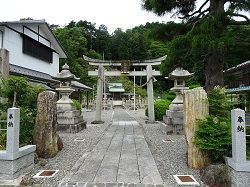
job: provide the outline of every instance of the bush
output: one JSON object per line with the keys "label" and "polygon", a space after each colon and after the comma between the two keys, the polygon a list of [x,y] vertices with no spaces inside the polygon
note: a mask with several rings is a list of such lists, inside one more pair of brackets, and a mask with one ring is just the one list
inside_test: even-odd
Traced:
{"label": "bush", "polygon": [[171,101],[175,99],[176,95],[173,91],[168,91],[165,97],[166,97],[167,100]]}
{"label": "bush", "polygon": [[223,156],[227,154],[229,152],[231,143],[231,141],[230,120],[227,120],[213,116],[208,116],[206,119],[198,121],[198,129],[195,136],[195,142],[199,149],[203,150],[203,151],[207,152],[210,157],[211,161],[218,162],[223,160]]}
{"label": "bush", "polygon": [[36,122],[36,118],[37,110],[36,108],[28,108],[27,106],[24,106],[20,107],[20,135],[19,139],[20,143],[20,146],[23,146],[28,144],[32,144],[33,140],[33,134],[34,126]]}
{"label": "bush", "polygon": [[[171,101],[167,100],[158,100],[154,102],[154,106],[155,120],[161,121],[162,119],[163,121],[163,117],[166,113],[166,110],[169,109],[169,105],[171,104]],[[146,108],[145,113],[147,117],[148,115],[148,108]]]}
{"label": "bush", "polygon": [[231,140],[231,135],[230,104],[226,97],[224,89],[217,87],[209,92],[208,96],[209,106],[209,115],[206,119],[197,121],[198,128],[196,132],[195,138],[195,142],[199,149],[203,150],[203,151],[207,152],[211,160],[215,162],[223,161],[223,156],[228,154],[230,150]]}
{"label": "bush", "polygon": [[76,109],[81,111],[81,104],[78,100],[74,99],[72,99],[73,103],[73,105]]}

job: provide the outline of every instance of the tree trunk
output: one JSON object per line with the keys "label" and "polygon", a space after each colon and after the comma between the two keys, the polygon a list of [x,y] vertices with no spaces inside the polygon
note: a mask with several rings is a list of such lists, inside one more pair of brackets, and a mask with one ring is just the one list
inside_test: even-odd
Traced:
{"label": "tree trunk", "polygon": [[[205,61],[204,71],[206,80],[205,85],[205,90],[208,91],[212,89],[216,86],[223,86],[224,81],[223,76],[224,53],[224,49],[222,47],[221,49],[216,46],[213,48],[209,48],[208,51]],[[215,22],[214,27],[211,31],[214,36],[215,34],[218,39],[222,36],[225,29],[226,29],[226,25],[224,25],[224,11],[225,13],[224,7],[225,1],[223,0],[210,0],[210,13],[216,20],[217,18],[216,24]]]}
{"label": "tree trunk", "polygon": [[206,91],[210,91],[212,89],[216,86],[223,86],[224,79],[223,76],[223,67],[224,61],[223,52],[217,49],[213,49],[208,52],[208,54],[205,64],[205,69],[204,71],[206,80],[205,85],[205,89]]}
{"label": "tree trunk", "polygon": [[210,13],[213,14],[223,13],[224,11],[224,5],[226,1],[222,0],[210,0]]}

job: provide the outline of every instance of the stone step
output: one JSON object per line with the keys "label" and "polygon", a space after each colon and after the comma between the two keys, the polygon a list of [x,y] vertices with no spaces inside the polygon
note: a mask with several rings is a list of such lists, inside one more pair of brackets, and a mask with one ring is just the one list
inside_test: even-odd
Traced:
{"label": "stone step", "polygon": [[127,183],[119,182],[115,183],[105,182],[63,182],[65,183],[61,183],[58,187],[164,187],[164,185],[162,184],[151,184],[135,183]]}

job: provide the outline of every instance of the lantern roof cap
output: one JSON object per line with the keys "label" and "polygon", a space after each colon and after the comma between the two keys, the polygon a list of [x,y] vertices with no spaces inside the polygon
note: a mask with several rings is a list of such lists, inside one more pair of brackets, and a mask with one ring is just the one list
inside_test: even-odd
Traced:
{"label": "lantern roof cap", "polygon": [[62,71],[58,73],[57,74],[57,75],[53,77],[54,79],[59,80],[80,80],[80,78],[78,78],[73,74],[70,72],[69,67],[66,62],[62,67]]}
{"label": "lantern roof cap", "polygon": [[169,75],[170,76],[165,78],[168,79],[172,79],[170,80],[181,79],[186,79],[192,76],[194,73],[190,73],[186,70],[185,70],[181,67],[177,67],[176,69],[172,71]]}

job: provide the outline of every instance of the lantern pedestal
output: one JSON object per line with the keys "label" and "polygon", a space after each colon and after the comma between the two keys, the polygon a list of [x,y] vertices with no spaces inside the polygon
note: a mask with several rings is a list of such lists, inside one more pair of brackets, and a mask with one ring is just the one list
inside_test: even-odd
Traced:
{"label": "lantern pedestal", "polygon": [[71,88],[71,81],[74,80],[80,80],[74,76],[69,70],[69,66],[66,64],[62,67],[62,71],[59,73],[54,78],[60,81],[60,87],[56,89],[60,94],[61,98],[57,101],[57,113],[58,131],[61,131],[69,133],[76,133],[80,131],[85,128],[86,128],[86,121],[84,121],[82,114],[81,116],[81,111],[77,110],[73,105],[73,101],[69,98],[70,94],[75,90]]}
{"label": "lantern pedestal", "polygon": [[174,80],[174,87],[170,90],[175,92],[176,96],[174,100],[170,103],[169,110],[166,111],[166,116],[163,117],[163,121],[167,124],[166,129],[166,133],[169,134],[184,134],[183,121],[183,91],[190,89],[187,87],[185,87],[185,80],[192,76],[192,73],[190,73],[186,70],[184,70],[181,68],[177,68],[172,72],[171,72],[167,78],[168,79]]}

